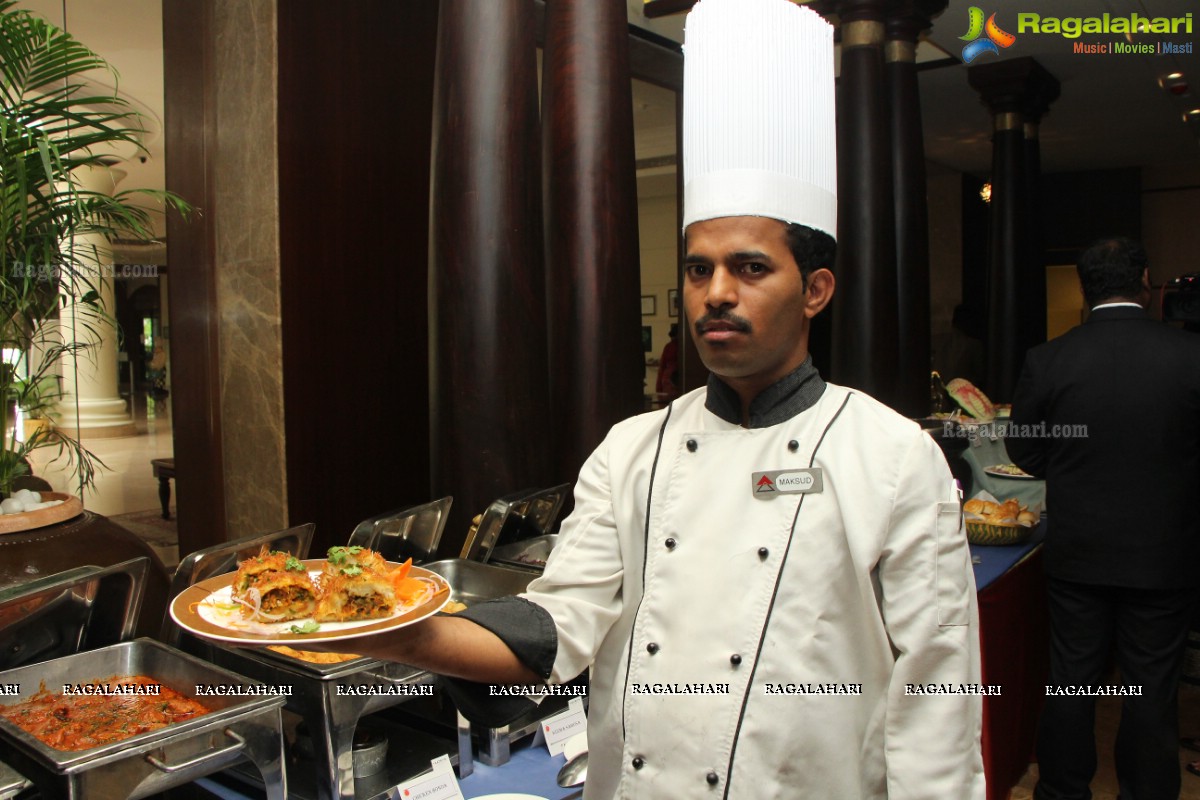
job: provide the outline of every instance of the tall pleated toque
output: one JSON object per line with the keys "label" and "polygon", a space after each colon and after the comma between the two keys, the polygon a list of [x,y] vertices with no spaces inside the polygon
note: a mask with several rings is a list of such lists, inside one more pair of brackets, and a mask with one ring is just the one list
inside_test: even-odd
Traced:
{"label": "tall pleated toque", "polygon": [[762,216],[808,225],[836,237],[836,151],[833,28],[815,12],[784,0],[700,0],[687,17],[685,34],[683,142],[684,170],[684,224],[725,216]]}

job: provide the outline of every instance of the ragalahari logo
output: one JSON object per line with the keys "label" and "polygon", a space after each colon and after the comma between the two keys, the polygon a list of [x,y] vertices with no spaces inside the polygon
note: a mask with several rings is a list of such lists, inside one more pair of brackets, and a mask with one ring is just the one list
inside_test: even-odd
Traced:
{"label": "ragalahari logo", "polygon": [[984,13],[981,8],[973,6],[969,8],[969,28],[967,33],[959,38],[969,43],[964,46],[962,54],[964,62],[968,64],[984,52],[989,52],[998,55],[1000,48],[1008,48],[1015,42],[1016,37],[1000,28],[995,22],[995,12],[984,21]]}

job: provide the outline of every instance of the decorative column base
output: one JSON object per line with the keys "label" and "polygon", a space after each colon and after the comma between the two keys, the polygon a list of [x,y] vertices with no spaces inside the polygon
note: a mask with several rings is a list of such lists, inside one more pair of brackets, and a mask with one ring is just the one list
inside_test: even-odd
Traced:
{"label": "decorative column base", "polygon": [[[137,435],[136,425],[126,408],[126,402],[118,397],[107,399],[79,399],[77,425],[56,424],[56,427],[77,438],[117,438]],[[66,397],[59,402],[59,417],[64,420],[76,420],[76,403],[74,398]]]}

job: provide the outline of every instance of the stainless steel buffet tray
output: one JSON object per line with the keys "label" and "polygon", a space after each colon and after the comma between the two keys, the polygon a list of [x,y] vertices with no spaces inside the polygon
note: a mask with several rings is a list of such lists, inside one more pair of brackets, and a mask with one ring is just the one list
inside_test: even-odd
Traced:
{"label": "stainless steel buffet tray", "polygon": [[[289,796],[301,800],[345,800],[362,797],[374,797],[375,784],[380,778],[356,779],[353,773],[353,736],[361,718],[374,712],[409,700],[412,694],[361,694],[376,688],[399,687],[396,691],[432,691],[433,675],[406,665],[370,658],[362,658],[335,664],[313,664],[263,648],[232,648],[216,645],[210,650],[214,662],[264,682],[291,685],[292,693],[286,700],[285,708],[304,721],[313,740],[311,756],[304,758],[293,758],[289,764]],[[258,784],[255,776],[241,775],[251,783]],[[346,649],[352,652],[354,640],[347,640]],[[303,642],[297,642],[297,649],[303,649]]]}
{"label": "stainless steel buffet tray", "polygon": [[4,763],[0,763],[0,800],[10,800],[32,786],[31,782]]}
{"label": "stainless steel buffet tray", "polygon": [[451,599],[468,605],[517,594],[524,592],[535,576],[529,572],[510,568],[461,559],[446,559],[425,564],[424,567],[445,577],[452,590]]}
{"label": "stainless steel buffet tray", "polygon": [[[447,559],[425,564],[425,568],[444,576],[452,588],[452,599],[468,606],[522,593],[537,575],[531,568],[519,569],[461,559]],[[401,716],[420,718],[427,730],[431,729],[437,735],[457,735],[460,741],[460,775],[465,777],[471,768],[468,756],[471,752],[470,725],[461,715],[441,704],[422,698],[403,707]],[[480,742],[479,760],[493,767],[509,761],[510,744],[536,731],[542,718],[553,711],[534,715],[524,723],[478,731]],[[548,710],[554,707],[554,697],[542,706]]]}
{"label": "stainless steel buffet tray", "polygon": [[[211,712],[153,731],[142,733],[125,740],[77,752],[59,750],[49,746],[4,719],[0,719],[0,759],[30,780],[45,797],[95,800],[141,798],[210,774],[246,757],[255,763],[264,777],[269,798],[285,798],[286,786],[282,766],[282,735],[280,710],[285,698],[277,695],[225,695],[198,697]],[[42,686],[60,692],[64,684],[85,683],[114,676],[145,675],[187,696],[195,697],[197,684],[252,688],[255,684],[236,674],[149,639],[141,639],[0,673],[0,684],[17,684],[17,695],[5,698],[6,704],[17,704],[36,694]]]}
{"label": "stainless steel buffet tray", "polygon": [[[345,693],[348,687],[414,686],[427,686],[431,691],[434,678],[430,673],[402,664],[367,657],[329,665],[311,663],[263,648],[229,648],[214,645],[211,658],[233,670],[264,681],[292,684],[294,693],[286,701],[286,709],[302,718],[315,737],[312,757],[295,761],[289,774],[294,797],[336,800],[372,796],[379,778],[355,779],[351,764],[352,739],[356,728],[364,716],[398,705],[419,704],[429,698],[418,695],[362,694]],[[452,599],[469,604],[523,592],[533,574],[459,559],[449,559],[423,565],[446,578],[452,588]],[[466,752],[462,769],[470,772],[469,730],[453,725],[441,731],[441,739],[459,739],[459,753]],[[390,762],[416,743],[400,742],[410,736],[392,736]],[[354,639],[345,641],[346,651],[354,652]],[[396,770],[411,763],[402,758],[396,762]],[[427,764],[429,755],[422,752],[420,757]],[[398,727],[393,722],[381,721],[385,726]],[[303,649],[303,643],[296,643],[296,649]]]}

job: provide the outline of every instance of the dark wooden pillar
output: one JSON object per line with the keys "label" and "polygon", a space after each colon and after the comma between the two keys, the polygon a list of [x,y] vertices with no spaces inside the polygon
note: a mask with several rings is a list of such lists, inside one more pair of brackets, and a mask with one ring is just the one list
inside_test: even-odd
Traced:
{"label": "dark wooden pillar", "polygon": [[[426,300],[429,261],[431,138],[438,5],[427,0],[356,0],[330,16],[327,7],[311,2],[278,3],[278,120],[280,297],[288,514],[291,523],[315,522],[313,555],[323,555],[329,546],[344,544],[357,522],[382,512],[430,500],[429,317]],[[347,119],[364,131],[387,131],[386,157],[382,157],[378,136],[345,136]],[[336,432],[330,427],[331,407],[339,421]],[[363,180],[365,163],[372,164],[370,178]],[[331,237],[330,231],[354,232]]]}
{"label": "dark wooden pillar", "polygon": [[226,540],[219,357],[219,314],[217,304],[214,227],[219,210],[215,203],[213,164],[216,148],[215,80],[213,50],[215,36],[212,5],[181,0],[163,0],[163,20],[166,186],[203,211],[184,222],[173,212],[167,215],[167,233],[170,244],[170,280],[168,301],[171,326],[173,448],[178,467],[176,485],[179,550],[181,556]]}
{"label": "dark wooden pillar", "polygon": [[[1040,141],[1039,133],[1040,121],[1059,92],[1058,81],[1040,81],[1027,99],[1024,116],[1025,168],[1026,187],[1024,203],[1029,241],[1028,256],[1025,262],[1027,278],[1021,282],[1028,283],[1030,290],[1021,309],[1023,316],[1021,330],[1023,337],[1019,347],[1024,351],[1045,341],[1047,333],[1047,299],[1045,289],[1046,273],[1045,242],[1042,221]],[[1042,292],[1032,292],[1033,286],[1042,286]]]}
{"label": "dark wooden pillar", "polygon": [[1031,98],[1045,96],[1052,85],[1057,92],[1057,81],[1031,58],[1020,58],[968,68],[968,81],[981,95],[993,116],[993,151],[988,290],[987,393],[998,402],[1010,402],[1030,339],[1022,327],[1029,325],[1027,307],[1040,308],[1044,331],[1045,287],[1044,271],[1031,268],[1034,259],[1030,220],[1026,210],[1031,184],[1026,161],[1025,121]]}
{"label": "dark wooden pillar", "polygon": [[892,153],[888,138],[889,125],[884,76],[883,49],[887,0],[841,0],[836,7],[841,20],[841,72],[837,90],[838,204],[838,235],[837,290],[834,297],[832,380],[865,391],[889,405],[897,406],[896,377],[896,343],[899,337],[896,301],[896,275]]}
{"label": "dark wooden pillar", "polygon": [[[545,435],[548,399],[541,227],[535,37],[532,5],[525,0],[441,0],[435,73],[428,304],[430,312],[430,447],[433,496],[455,495],[443,550],[448,553],[464,535],[470,519],[499,495],[546,482],[549,451]],[[403,242],[397,242],[396,257],[404,257]]]}
{"label": "dark wooden pillar", "polygon": [[628,29],[625,5],[618,0],[558,0],[547,4],[543,80],[543,161],[552,407],[558,432],[557,477],[570,480],[613,423],[640,411],[644,365],[640,344],[640,273]]}
{"label": "dark wooden pillar", "polygon": [[917,38],[930,26],[931,18],[945,9],[948,0],[904,0],[888,18],[884,54],[889,104],[894,190],[897,271],[896,296],[898,331],[896,358],[896,409],[909,416],[924,415],[929,405],[929,374],[931,353],[929,256],[926,175],[920,103],[915,58]]}

